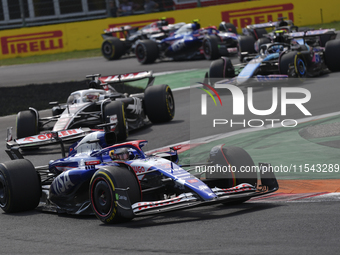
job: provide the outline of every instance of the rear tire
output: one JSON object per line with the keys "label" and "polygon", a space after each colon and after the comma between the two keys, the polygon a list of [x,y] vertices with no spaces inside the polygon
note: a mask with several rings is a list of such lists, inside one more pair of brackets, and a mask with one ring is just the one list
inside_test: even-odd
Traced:
{"label": "rear tire", "polygon": [[38,119],[34,111],[32,110],[26,110],[18,113],[16,121],[16,133],[17,139],[37,135],[39,132],[38,123]]}
{"label": "rear tire", "polygon": [[248,54],[251,54],[256,53],[254,46],[255,40],[252,36],[241,36],[240,35],[238,44],[239,52],[239,58],[242,63],[243,59],[243,58],[241,54],[243,52],[248,52]]}
{"label": "rear tire", "polygon": [[218,41],[219,41],[218,37],[214,36],[208,36],[204,38],[202,43],[205,59],[209,60],[213,60],[219,58],[220,56],[218,45]]}
{"label": "rear tire", "polygon": [[257,28],[257,30],[256,28],[254,32],[255,40],[265,37],[264,36],[266,33],[267,35],[267,32],[265,28]]}
{"label": "rear tire", "polygon": [[101,48],[102,53],[105,59],[106,58],[108,60],[114,60],[118,59],[125,53],[125,49],[124,42],[122,42],[119,38],[113,37],[111,38],[109,38],[103,41]]}
{"label": "rear tire", "polygon": [[12,213],[16,212],[32,210],[38,206],[40,199],[41,195],[41,191],[40,178],[34,167],[31,162],[25,159],[19,159],[0,164],[0,205],[1,209],[7,213]]}
{"label": "rear tire", "polygon": [[115,132],[117,136],[117,141],[125,141],[128,136],[128,132],[127,125],[125,117],[125,114],[124,103],[120,101],[113,101],[109,103],[104,105],[103,110],[103,117],[104,123],[110,123],[110,118],[114,116],[115,115],[117,115],[117,120],[118,122],[116,127]]}
{"label": "rear tire", "polygon": [[167,85],[164,84],[162,85],[151,86],[146,89],[144,98],[145,110],[148,117],[151,122],[154,123],[166,122],[173,119],[175,114],[175,103],[171,88]]}
{"label": "rear tire", "polygon": [[150,40],[141,40],[141,42],[140,40],[136,46],[135,51],[135,52],[138,62],[142,64],[147,64],[154,63],[157,58],[158,58],[159,54],[158,44],[154,41]]}
{"label": "rear tire", "polygon": [[117,198],[118,194],[114,191],[117,188],[125,189],[128,188],[128,195],[131,205],[137,202],[141,201],[141,193],[139,184],[137,179],[134,173],[126,168],[114,166],[109,166],[98,170],[93,176],[91,180],[89,190],[91,205],[94,212],[98,219],[104,223],[109,224],[125,222],[132,220],[133,217],[127,217],[123,215],[121,207],[118,205]]}
{"label": "rear tire", "polygon": [[340,57],[340,40],[331,40],[326,43],[325,52],[325,62],[329,70],[333,72],[340,71],[340,65],[339,61]]}

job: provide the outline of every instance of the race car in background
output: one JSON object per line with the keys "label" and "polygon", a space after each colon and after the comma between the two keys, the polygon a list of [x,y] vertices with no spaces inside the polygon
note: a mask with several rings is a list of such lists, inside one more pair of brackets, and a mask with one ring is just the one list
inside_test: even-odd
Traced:
{"label": "race car in background", "polygon": [[[182,209],[221,203],[226,205],[231,204],[243,203],[251,198],[268,194],[277,191],[279,187],[274,174],[269,164],[259,163],[260,183],[258,179],[253,160],[247,152],[238,147],[219,145],[212,148],[210,152],[208,161],[202,163],[202,167],[216,167],[225,168],[223,172],[196,171],[198,164],[194,166],[186,165],[179,165],[177,151],[181,146],[172,147],[166,152],[148,155],[142,150],[148,141],[140,140],[111,145],[115,142],[115,133],[98,131],[89,134],[80,141],[71,146],[68,157],[52,161],[47,166],[34,167],[30,161],[22,158],[21,154],[12,150],[6,150],[12,159],[21,158],[0,164],[0,207],[7,213],[12,213],[37,209],[44,212],[64,213],[78,215],[96,215],[99,220],[106,224],[126,222],[136,217],[151,215]],[[185,166],[192,169],[185,170]]]}
{"label": "race car in background", "polygon": [[[124,55],[133,55],[135,51],[136,41],[143,39],[154,38],[159,40],[165,38],[172,32],[176,30],[186,23],[185,22],[173,24],[169,24],[165,18],[158,21],[149,24],[138,30],[138,27],[133,27],[129,25],[105,29],[102,35],[104,40],[102,43],[101,50],[104,57],[108,60],[115,60],[120,58]],[[119,33],[123,34],[124,38],[119,38],[115,36],[118,32]]]}
{"label": "race car in background", "polygon": [[[206,76],[209,80],[213,78],[218,79],[230,78],[225,82],[240,85],[249,81],[253,78],[258,81],[268,81],[288,78],[289,77],[310,77],[320,75],[326,72],[333,71],[340,71],[340,40],[335,40],[336,34],[334,29],[323,29],[314,31],[296,32],[288,33],[282,30],[277,30],[272,37],[273,42],[262,44],[258,40],[255,44],[256,54],[250,54],[247,52],[242,52],[243,59],[243,63],[234,66],[229,58],[223,58],[212,62],[209,71]],[[324,38],[328,39],[326,43]]]}
{"label": "race car in background", "polygon": [[[150,121],[153,123],[166,122],[172,120],[175,114],[175,101],[171,90],[168,85],[153,85],[155,79],[151,70],[133,73],[121,74],[106,76],[102,76],[98,74],[85,76],[92,79],[89,83],[89,88],[71,93],[67,100],[66,104],[58,104],[58,102],[53,102],[52,115],[51,117],[40,118],[37,110],[32,108],[18,113],[16,123],[16,139],[12,139],[11,131],[8,132],[7,141],[7,147],[33,148],[58,142],[53,135],[56,131],[59,137],[64,141],[77,139],[92,131],[88,128],[96,129],[116,124],[115,131],[119,141],[125,140],[128,136],[128,131],[140,128]],[[145,90],[140,88],[137,92],[132,92],[136,89],[128,84],[134,81],[139,81],[144,79],[147,80]],[[118,93],[118,89],[123,91]]]}
{"label": "race car in background", "polygon": [[[275,22],[271,22],[256,24],[248,25],[244,28],[242,30],[243,35],[239,37],[239,57],[241,62],[243,59],[243,55],[246,51],[248,54],[252,54],[257,53],[254,47],[255,41],[259,45],[268,43],[273,42],[276,36],[276,31],[283,31],[287,33],[300,32],[304,32],[314,30],[306,27],[300,27],[295,26],[291,20],[285,20],[285,17],[281,17]],[[322,39],[321,46],[324,47],[326,42],[331,39],[324,35]]]}
{"label": "race car in background", "polygon": [[154,62],[158,59],[186,60],[199,59],[204,58],[210,60],[216,59],[221,56],[226,56],[237,53],[238,35],[228,30],[236,31],[236,28],[232,24],[228,24],[226,29],[224,31],[220,31],[214,26],[203,28],[201,28],[197,20],[194,21],[183,26],[174,32],[168,37],[160,40],[153,38],[138,41],[135,48],[135,52],[138,62],[142,64],[149,64]]}

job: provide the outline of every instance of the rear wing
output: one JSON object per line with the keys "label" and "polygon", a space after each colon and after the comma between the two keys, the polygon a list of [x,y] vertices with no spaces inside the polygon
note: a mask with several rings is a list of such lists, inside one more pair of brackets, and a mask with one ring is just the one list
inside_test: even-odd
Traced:
{"label": "rear wing", "polygon": [[245,28],[250,29],[265,28],[272,28],[277,26],[278,24],[278,22],[266,22],[268,23],[255,24],[249,25]]}
{"label": "rear wing", "polygon": [[154,81],[155,77],[153,77],[153,71],[140,71],[142,72],[137,72],[121,74],[117,74],[108,76],[101,76],[101,74],[99,74],[87,75],[86,78],[91,78],[95,82],[99,82],[102,84],[98,84],[102,86],[109,84],[122,83],[127,82],[136,81],[144,79],[149,79],[147,87],[152,85]]}
{"label": "rear wing", "polygon": [[114,27],[107,29],[104,30],[104,33],[110,33],[121,32],[130,30],[135,29],[133,30],[137,29],[132,27],[133,26],[127,25],[126,26],[116,27]]}
{"label": "rear wing", "polygon": [[289,37],[290,36],[294,38],[312,37],[318,36],[326,34],[335,34],[335,29],[321,29],[319,30],[305,31],[289,33]]}

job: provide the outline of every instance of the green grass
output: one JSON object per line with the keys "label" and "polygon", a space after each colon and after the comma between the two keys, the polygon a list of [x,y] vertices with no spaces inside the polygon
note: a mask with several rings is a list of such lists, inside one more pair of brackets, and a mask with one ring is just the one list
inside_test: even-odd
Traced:
{"label": "green grass", "polygon": [[340,30],[340,22],[338,21],[336,21],[334,22],[322,24],[318,24],[303,26],[305,27],[309,27],[317,29],[320,28],[325,28],[323,29],[329,28],[333,28],[337,30]]}
{"label": "green grass", "polygon": [[93,49],[91,50],[76,51],[61,53],[53,54],[39,55],[27,57],[19,57],[7,59],[4,59],[0,60],[0,66],[11,65],[25,64],[38,63],[46,62],[57,61],[72,59],[86,58],[91,57],[95,57],[102,56],[101,51],[101,49]]}
{"label": "green grass", "polygon": [[[0,60],[0,66],[11,65],[25,64],[38,63],[46,62],[57,61],[82,58],[95,57],[102,56],[101,51],[101,49],[95,49],[91,50],[77,51],[62,53],[44,55],[40,55],[27,57],[20,57]],[[309,27],[317,29],[320,28],[335,28],[336,30],[340,30],[340,22],[332,22],[330,23],[320,24],[308,25],[303,27]]]}

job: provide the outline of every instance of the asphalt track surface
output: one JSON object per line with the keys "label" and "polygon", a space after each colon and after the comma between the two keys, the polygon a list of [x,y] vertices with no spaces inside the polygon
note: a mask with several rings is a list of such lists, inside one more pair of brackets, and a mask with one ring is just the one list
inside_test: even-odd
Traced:
{"label": "asphalt track surface", "polygon": [[[338,254],[339,244],[338,213],[340,206],[339,200],[332,201],[328,200],[289,202],[282,201],[248,203],[229,207],[218,205],[169,213],[161,215],[138,218],[129,223],[110,226],[104,225],[94,217],[79,217],[41,213],[34,211],[8,215],[0,212],[1,240],[1,253],[14,254],[102,254],[106,253],[123,254],[261,254]],[[200,102],[196,97],[197,89],[175,91],[176,113],[175,119],[168,124],[150,125],[131,134],[129,139],[148,139],[152,149],[200,137],[237,130],[240,126],[212,128],[210,119],[202,119],[199,114]],[[35,78],[56,81],[60,78],[79,72],[82,68],[96,66],[97,70],[88,70],[92,73],[112,74],[111,70],[105,69],[101,71],[98,63],[108,66],[116,73],[152,69],[156,72],[197,68],[208,68],[208,61],[172,62],[149,65],[142,68],[133,58],[115,62],[108,62],[97,58],[84,60],[74,61],[67,69],[68,61],[40,65],[50,71],[42,72],[36,68],[17,66],[0,69],[3,84],[11,84],[11,78],[7,80],[2,75],[4,71],[26,77],[12,85],[22,85],[22,81],[29,83],[40,83]],[[340,92],[339,73],[331,73],[321,77],[306,81],[298,86],[308,89],[313,97],[305,106],[314,116],[339,111],[338,96]],[[49,160],[59,158],[58,147],[40,150],[38,155],[33,152],[25,156],[36,165],[46,164]],[[254,105],[259,109],[266,109],[270,108],[271,89],[267,87],[256,87],[254,95]],[[4,141],[6,127],[15,125],[15,116],[0,117],[0,140]],[[304,117],[301,111],[288,107],[286,119]],[[0,163],[7,159],[4,142],[0,148]],[[221,93],[221,101],[231,103],[231,94]],[[270,117],[282,119],[278,108]],[[239,118],[255,118],[247,110],[246,115]],[[208,110],[214,107],[208,103]],[[218,113],[212,113],[211,119]],[[78,73],[73,79],[78,79]],[[22,73],[27,69],[29,73]],[[75,70],[69,69],[74,66]]]}

